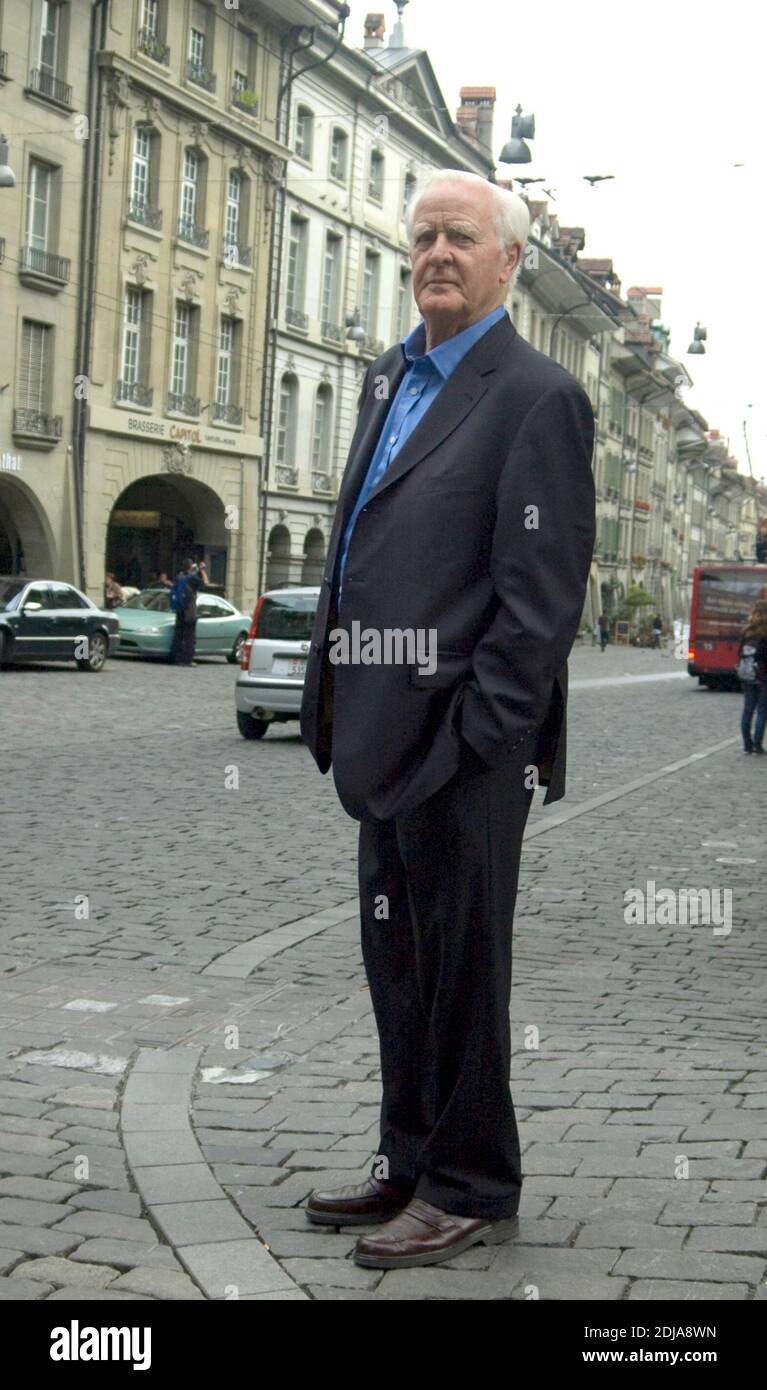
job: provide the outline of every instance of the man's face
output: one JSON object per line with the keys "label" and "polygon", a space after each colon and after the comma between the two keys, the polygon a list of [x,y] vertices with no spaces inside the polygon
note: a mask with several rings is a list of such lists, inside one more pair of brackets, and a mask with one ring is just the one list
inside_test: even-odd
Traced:
{"label": "man's face", "polygon": [[520,256],[520,248],[516,245],[510,253],[499,245],[495,226],[494,197],[490,186],[448,182],[430,187],[419,200],[415,210],[411,251],[414,298],[427,325],[435,324],[455,332],[476,322],[504,302],[508,283]]}

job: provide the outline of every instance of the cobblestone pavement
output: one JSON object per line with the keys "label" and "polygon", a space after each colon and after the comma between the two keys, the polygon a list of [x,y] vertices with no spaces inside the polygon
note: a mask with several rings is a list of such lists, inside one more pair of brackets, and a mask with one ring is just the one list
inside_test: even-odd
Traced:
{"label": "cobblestone pavement", "polygon": [[[356,831],[289,725],[249,745],[235,731],[231,668],[211,660],[189,671],[115,659],[98,678],[59,668],[13,670],[0,676],[2,918],[0,928],[0,1296],[12,1299],[688,1299],[764,1299],[767,1249],[764,1009],[763,812],[767,766],[739,754],[737,695],[700,692],[669,653],[584,648],[573,653],[568,798],[543,810],[537,793],[526,839],[514,940],[512,1089],[520,1121],[525,1177],[518,1242],[471,1250],[440,1268],[380,1273],[353,1265],[354,1232],[309,1229],[301,1206],[312,1187],[357,1180],[376,1150],[379,1092],[375,1032],[360,958],[354,896]],[[724,925],[626,925],[623,894],[663,888],[731,889],[731,931]]]}

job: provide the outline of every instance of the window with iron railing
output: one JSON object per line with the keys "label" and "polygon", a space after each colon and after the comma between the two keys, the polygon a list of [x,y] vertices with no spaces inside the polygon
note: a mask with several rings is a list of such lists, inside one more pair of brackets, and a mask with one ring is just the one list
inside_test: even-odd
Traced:
{"label": "window with iron railing", "polygon": [[306,270],[307,225],[306,219],[291,216],[288,249],[286,297],[286,315],[303,314],[304,305]]}
{"label": "window with iron railing", "polygon": [[322,383],[316,391],[313,430],[311,464],[314,471],[326,472],[329,466],[330,450],[332,406],[333,393],[329,384]]}
{"label": "window with iron railing", "polygon": [[292,467],[295,459],[297,415],[298,381],[294,374],[286,373],[282,378],[280,388],[276,444],[276,460],[278,464]]}

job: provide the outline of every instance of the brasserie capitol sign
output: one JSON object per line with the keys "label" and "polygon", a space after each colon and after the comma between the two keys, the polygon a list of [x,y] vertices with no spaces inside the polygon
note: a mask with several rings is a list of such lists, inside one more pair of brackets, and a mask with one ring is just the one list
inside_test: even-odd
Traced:
{"label": "brasserie capitol sign", "polygon": [[154,440],[168,444],[186,444],[191,447],[244,455],[260,456],[263,452],[263,443],[260,436],[237,432],[232,434],[209,427],[185,422],[147,415],[135,415],[123,410],[93,405],[90,414],[91,429],[110,431],[146,440]]}

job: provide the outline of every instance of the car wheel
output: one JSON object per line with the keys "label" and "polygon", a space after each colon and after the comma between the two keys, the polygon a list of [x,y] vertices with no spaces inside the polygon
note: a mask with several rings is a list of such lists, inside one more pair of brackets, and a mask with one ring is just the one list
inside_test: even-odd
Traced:
{"label": "car wheel", "polygon": [[88,647],[88,656],[76,663],[79,670],[90,672],[101,672],[106,662],[108,654],[108,644],[106,636],[100,632],[95,632],[89,640]]}
{"label": "car wheel", "polygon": [[6,664],[8,659],[9,642],[6,633],[0,631],[0,670],[2,670]]}
{"label": "car wheel", "polygon": [[231,664],[239,665],[241,664],[247,633],[242,631],[236,639],[231,652],[226,659]]}
{"label": "car wheel", "polygon": [[268,729],[269,721],[257,719],[250,715],[241,711],[236,712],[238,729],[241,735],[246,739],[250,740],[263,738]]}

